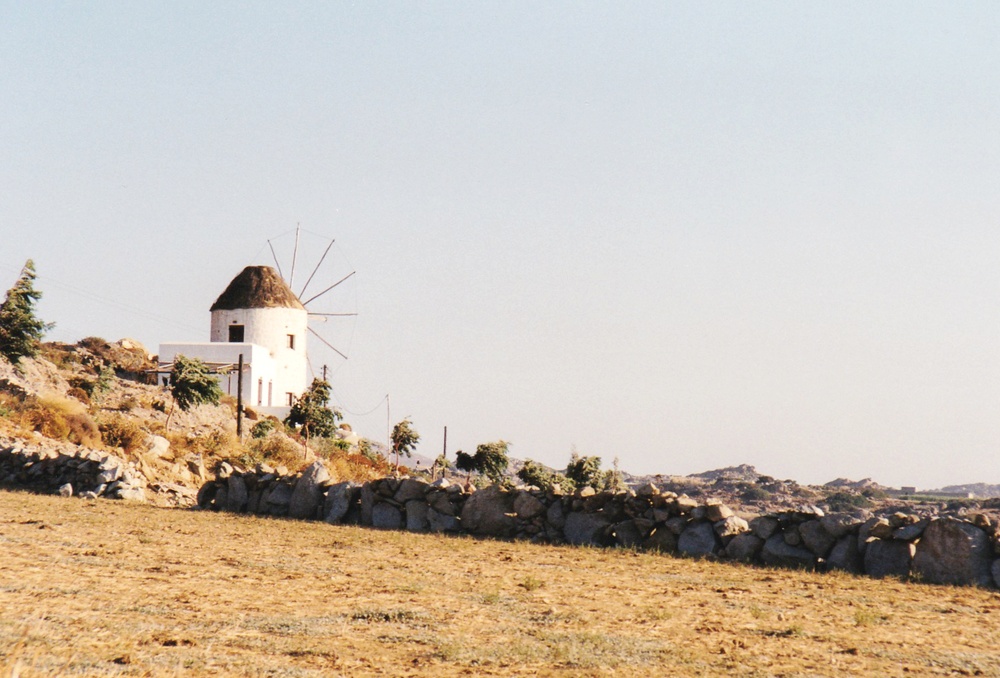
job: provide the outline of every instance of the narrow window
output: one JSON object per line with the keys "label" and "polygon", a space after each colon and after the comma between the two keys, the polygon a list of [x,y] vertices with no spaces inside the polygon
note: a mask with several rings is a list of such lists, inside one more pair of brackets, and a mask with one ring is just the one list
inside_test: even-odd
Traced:
{"label": "narrow window", "polygon": [[294,350],[295,348],[295,335],[293,334],[288,334],[287,337],[287,347]]}
{"label": "narrow window", "polygon": [[287,400],[287,405],[290,407],[294,405],[294,394],[290,392],[288,392],[287,394],[286,392]]}
{"label": "narrow window", "polygon": [[268,386],[268,396],[267,400],[268,404],[268,407],[272,406],[273,398],[273,381],[269,379]]}
{"label": "narrow window", "polygon": [[244,343],[244,325],[232,325],[228,327],[229,333],[229,343]]}
{"label": "narrow window", "polygon": [[262,405],[263,378],[258,378],[258,389],[257,402],[258,406]]}

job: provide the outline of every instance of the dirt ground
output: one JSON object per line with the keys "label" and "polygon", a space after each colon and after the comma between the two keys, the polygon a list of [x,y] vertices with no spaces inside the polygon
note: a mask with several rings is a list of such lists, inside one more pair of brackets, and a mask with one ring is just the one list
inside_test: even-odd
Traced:
{"label": "dirt ground", "polygon": [[413,675],[650,675],[666,673],[682,676],[1000,675],[1000,592],[765,569],[616,550],[545,546],[379,531],[361,528],[41,496],[0,491],[0,676],[107,675],[235,675],[260,676]]}

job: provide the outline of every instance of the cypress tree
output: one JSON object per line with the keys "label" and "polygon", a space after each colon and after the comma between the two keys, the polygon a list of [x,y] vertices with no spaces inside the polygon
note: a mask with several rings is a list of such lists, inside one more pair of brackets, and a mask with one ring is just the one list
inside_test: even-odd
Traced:
{"label": "cypress tree", "polygon": [[0,353],[12,363],[17,363],[23,356],[32,357],[37,355],[42,335],[54,325],[43,322],[35,314],[35,304],[41,297],[41,292],[34,289],[35,271],[33,261],[29,259],[25,264],[15,285],[9,289],[5,299],[0,307]]}

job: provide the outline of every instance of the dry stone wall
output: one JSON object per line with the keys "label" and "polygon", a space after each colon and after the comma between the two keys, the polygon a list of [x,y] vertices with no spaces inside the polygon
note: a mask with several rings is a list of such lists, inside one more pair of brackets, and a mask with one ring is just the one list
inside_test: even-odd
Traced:
{"label": "dry stone wall", "polygon": [[491,538],[529,540],[533,542],[631,548],[786,567],[844,571],[876,577],[901,576],[932,583],[1000,587],[1000,535],[995,519],[986,514],[922,516],[900,512],[884,516],[827,514],[814,505],[755,517],[747,521],[723,504],[710,500],[704,503],[649,485],[629,492],[599,493],[588,487],[571,495],[531,488],[507,489],[494,485],[475,491],[444,479],[429,483],[413,478],[386,478],[362,484],[332,481],[320,461],[296,475],[263,466],[248,472],[223,463],[215,480],[203,486],[197,502],[202,509],[291,517],[415,532],[462,533]]}
{"label": "dry stone wall", "polygon": [[10,439],[0,439],[0,485],[24,488],[39,492],[91,498],[101,497],[145,501],[147,480],[132,462],[128,462],[109,452],[90,449],[70,444],[61,445],[57,443],[29,444]]}

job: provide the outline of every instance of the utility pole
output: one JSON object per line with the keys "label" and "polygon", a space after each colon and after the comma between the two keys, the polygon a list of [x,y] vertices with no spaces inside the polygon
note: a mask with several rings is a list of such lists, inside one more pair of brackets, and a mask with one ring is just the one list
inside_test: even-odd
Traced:
{"label": "utility pole", "polygon": [[323,381],[327,381],[327,373],[328,367],[325,363],[322,367],[322,377]]}
{"label": "utility pole", "polygon": [[241,352],[238,359],[238,382],[237,405],[237,433],[238,439],[242,440],[243,408],[243,378],[244,356]]}

